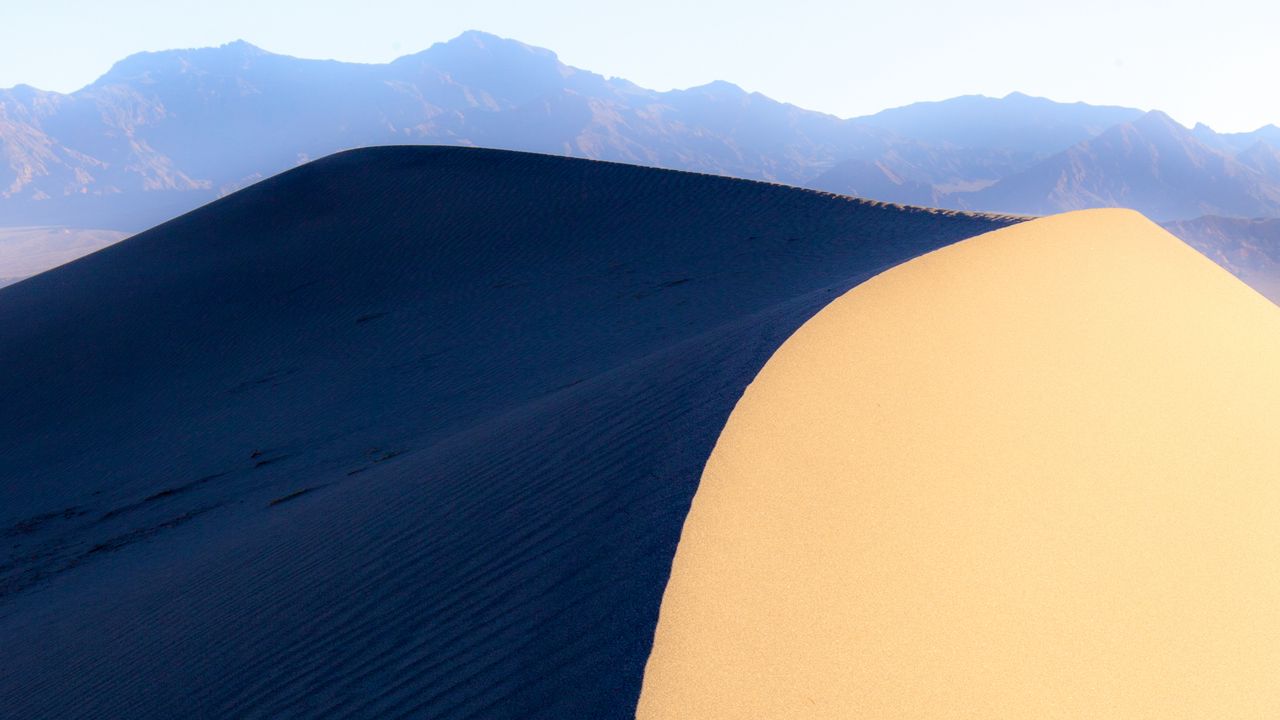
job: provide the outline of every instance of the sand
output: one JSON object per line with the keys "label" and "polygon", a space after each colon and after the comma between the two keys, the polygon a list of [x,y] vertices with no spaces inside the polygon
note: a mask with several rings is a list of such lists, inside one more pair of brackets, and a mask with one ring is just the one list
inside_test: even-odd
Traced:
{"label": "sand", "polygon": [[419,147],[358,150],[311,163],[82,259],[0,291],[0,715],[35,718],[313,717],[320,718],[632,718],[678,535],[705,461],[741,392],[782,342],[831,299],[881,270],[943,245],[1009,224],[1011,219],[907,209],[761,183],[522,153]]}
{"label": "sand", "polygon": [[958,243],[885,272],[832,302],[784,344],[747,389],[715,446],[683,530],[646,671],[639,718],[1135,718],[1274,717],[1280,708],[1280,484],[1278,478],[1280,379],[1280,309],[1153,224],[1131,211],[1097,210],[1040,219]]}

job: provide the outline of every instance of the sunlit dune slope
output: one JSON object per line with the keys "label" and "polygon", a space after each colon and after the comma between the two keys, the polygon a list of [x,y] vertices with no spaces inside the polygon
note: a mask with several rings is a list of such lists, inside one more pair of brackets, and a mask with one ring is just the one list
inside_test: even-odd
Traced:
{"label": "sunlit dune slope", "polygon": [[742,390],[780,343],[832,298],[881,270],[943,245],[1011,223],[1012,219],[902,208],[760,183],[596,162],[476,149],[415,147],[357,150],[310,163],[89,256],[0,291],[0,716],[32,718],[631,718],[681,524],[710,450]]}
{"label": "sunlit dune slope", "polygon": [[964,241],[887,271],[842,296],[810,320],[771,358],[734,410],[707,465],[681,537],[644,681],[640,718],[1274,718],[1280,707],[1280,424],[1273,419],[1280,395],[1280,309],[1144,218],[1130,211],[1102,210],[1049,217]]}

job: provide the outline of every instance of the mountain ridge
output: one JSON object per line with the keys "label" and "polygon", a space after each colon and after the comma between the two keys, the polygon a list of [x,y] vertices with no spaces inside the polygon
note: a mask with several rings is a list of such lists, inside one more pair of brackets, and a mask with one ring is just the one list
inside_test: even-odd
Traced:
{"label": "mountain ridge", "polygon": [[[1029,215],[1100,206],[1132,206],[1163,222],[1209,215],[1280,217],[1280,129],[1271,124],[1248,133],[1217,133],[1201,123],[1188,131],[1159,111],[1054,101],[1014,91],[1001,98],[972,95],[893,108],[859,118],[842,118],[781,102],[724,80],[661,92],[564,64],[553,51],[474,30],[381,64],[361,64],[278,55],[241,40],[217,47],[134,53],[73,94],[59,94],[23,85],[0,91],[0,228],[49,227],[83,234],[79,247],[88,248],[107,234],[142,230],[310,160],[356,147],[411,144],[478,146],[560,155],[766,181],[900,204]],[[0,275],[12,281],[32,271],[0,262]],[[1225,259],[1230,248],[1209,254]]]}
{"label": "mountain ridge", "polygon": [[[119,62],[91,84],[68,95],[10,88],[0,95],[0,226],[62,225],[139,230],[257,180],[316,157],[357,146],[411,143],[476,145],[575,156],[807,185],[843,161],[877,164],[909,186],[874,199],[897,202],[919,201],[918,183],[954,189],[989,182],[1039,157],[1002,148],[941,148],[858,119],[844,119],[773,100],[723,80],[662,93],[562,64],[554,52],[473,30],[455,38],[382,64],[358,64],[280,56],[242,41],[211,48],[137,53]],[[827,185],[823,189],[849,194],[869,194],[856,187]],[[1020,101],[1057,107],[1052,101],[1021,97]]]}
{"label": "mountain ridge", "polygon": [[1025,171],[1010,176],[964,200],[967,206],[997,210],[1017,207],[1020,211],[1043,214],[1096,207],[1130,207],[1158,220],[1182,220],[1204,215],[1263,216],[1280,209],[1280,178],[1274,178],[1210,146],[1161,111],[1151,111],[1136,119],[1112,127],[1095,137],[1079,143]]}

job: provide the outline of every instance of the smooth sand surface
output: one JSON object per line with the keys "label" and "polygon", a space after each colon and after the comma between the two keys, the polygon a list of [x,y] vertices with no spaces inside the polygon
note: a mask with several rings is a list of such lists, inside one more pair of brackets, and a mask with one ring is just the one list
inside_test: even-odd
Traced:
{"label": "smooth sand surface", "polygon": [[1259,718],[1280,715],[1280,437],[1280,309],[1157,226],[1131,211],[1099,210],[1049,217],[984,235],[922,256],[854,288],[811,319],[771,358],[735,408],[705,469],[679,544],[642,690],[639,718]]}

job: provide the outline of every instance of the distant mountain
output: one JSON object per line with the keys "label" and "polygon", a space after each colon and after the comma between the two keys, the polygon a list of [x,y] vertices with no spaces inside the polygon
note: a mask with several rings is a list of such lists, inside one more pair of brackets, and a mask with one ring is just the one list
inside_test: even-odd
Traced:
{"label": "distant mountain", "polygon": [[1240,133],[1218,133],[1202,123],[1198,123],[1192,130],[1193,134],[1204,143],[1214,148],[1230,154],[1234,154],[1249,148],[1259,142],[1264,142],[1280,148],[1280,127],[1270,124],[1253,131]]}
{"label": "distant mountain", "polygon": [[[978,190],[1084,140],[1092,138],[1113,125],[1141,116],[1141,109],[1057,102],[1016,92],[1001,98],[972,95],[934,102],[922,102],[852,119],[857,123],[887,132],[898,140],[887,154],[878,158],[858,158],[842,162],[806,184],[812,187],[902,202],[920,202],[920,198],[938,199],[949,194],[961,194]],[[866,174],[872,166],[882,168],[890,182],[886,185],[868,181]],[[890,195],[865,195],[864,187],[881,189]],[[922,192],[919,184],[931,184],[933,188]]]}
{"label": "distant mountain", "polygon": [[1245,219],[1208,216],[1189,220],[1165,223],[1164,227],[1275,302],[1280,305],[1280,218]]}
{"label": "distant mountain", "polygon": [[45,225],[142,229],[307,160],[350,147],[401,144],[475,145],[582,157],[788,183],[895,202],[920,203],[985,187],[1139,111],[1061,103],[1015,94],[1002,99],[969,97],[896,109],[850,121],[784,104],[726,82],[661,93],[562,64],[553,52],[474,31],[452,40],[381,66],[301,59],[272,54],[242,41],[214,48],[136,54],[118,63],[94,83],[68,96],[23,86],[0,91],[0,226]]}
{"label": "distant mountain", "polygon": [[777,102],[724,82],[662,94],[565,66],[549,51],[471,31],[454,40],[384,65],[364,65],[276,56],[241,41],[217,48],[137,54],[119,63],[95,83],[69,96],[22,87],[0,92],[0,226],[52,224],[139,229],[306,160],[350,147],[395,144],[446,144],[477,145],[619,161],[800,184],[848,157],[880,158],[895,143],[888,132]]}
{"label": "distant mountain", "polygon": [[934,145],[1006,150],[1029,158],[1041,158],[1098,135],[1111,126],[1136,119],[1143,114],[1141,110],[1114,106],[1096,106],[1083,103],[1061,103],[1016,92],[999,99],[976,95],[962,96],[937,102],[923,102],[882,111],[873,115],[857,118],[859,122]]}
{"label": "distant mountain", "polygon": [[990,187],[959,200],[968,208],[1040,214],[1095,207],[1130,207],[1159,220],[1185,219],[1208,214],[1236,216],[1263,216],[1280,214],[1280,175],[1266,174],[1273,160],[1268,146],[1253,150],[1241,160],[1211,147],[1162,112],[1152,111],[1133,121],[1121,123],[1022,172],[1007,177]]}
{"label": "distant mountain", "polygon": [[811,188],[864,198],[893,198],[896,202],[925,206],[937,205],[938,195],[933,185],[897,175],[885,163],[851,158],[842,162],[807,183]]}
{"label": "distant mountain", "polygon": [[1121,107],[1066,103],[1014,93],[1001,98],[967,96],[894,108],[861,118],[844,119],[782,103],[724,81],[664,93],[562,64],[553,52],[479,32],[470,32],[387,64],[371,65],[291,58],[237,42],[215,48],[143,53],[124,59],[91,85],[67,95],[22,86],[0,91],[0,227],[50,226],[139,231],[313,158],[354,147],[386,145],[467,145],[538,152],[777,182],[889,202],[1029,214],[1102,206],[1132,206],[1161,221],[1210,215],[1280,217],[1280,128],[1270,125],[1249,133],[1220,134],[1201,124],[1189,131],[1161,113]]}
{"label": "distant mountain", "polygon": [[1244,150],[1235,155],[1235,159],[1242,164],[1269,178],[1280,178],[1280,148],[1268,142],[1259,140]]}

